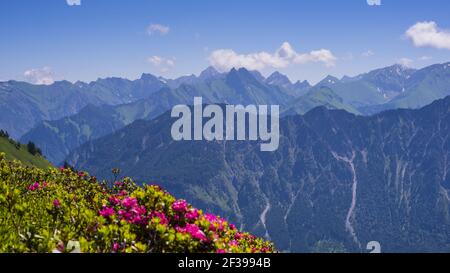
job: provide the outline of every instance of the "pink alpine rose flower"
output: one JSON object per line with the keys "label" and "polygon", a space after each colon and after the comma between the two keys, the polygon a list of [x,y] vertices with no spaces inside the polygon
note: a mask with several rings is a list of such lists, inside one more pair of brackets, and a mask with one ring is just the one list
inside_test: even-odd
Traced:
{"label": "pink alpine rose flower", "polygon": [[114,196],[110,196],[108,200],[111,205],[114,206],[115,206],[120,203],[120,199]]}
{"label": "pink alpine rose flower", "polygon": [[121,190],[119,194],[119,196],[124,196],[128,195],[128,192],[125,190]]}
{"label": "pink alpine rose flower", "polygon": [[131,224],[136,224],[143,225],[147,224],[146,218],[141,216],[142,215],[138,215],[131,218],[129,222],[133,223]]}
{"label": "pink alpine rose flower", "polygon": [[61,204],[61,203],[58,199],[54,199],[53,202],[52,201],[54,207],[56,208],[60,208]]}
{"label": "pink alpine rose flower", "polygon": [[142,215],[142,216],[146,214],[147,210],[146,210],[145,206],[139,206],[141,207],[136,207],[132,209],[132,213],[133,212],[138,215]]}
{"label": "pink alpine rose flower", "polygon": [[215,222],[217,219],[218,218],[214,215],[209,213],[207,213],[204,215],[205,219],[206,219],[211,222]]}
{"label": "pink alpine rose flower", "polygon": [[120,248],[120,244],[116,242],[115,242],[112,247],[113,252],[117,252]]}
{"label": "pink alpine rose flower", "polygon": [[210,228],[210,230],[215,231],[223,231],[224,227],[224,220],[219,218],[212,214],[208,213],[204,216],[206,220],[207,220],[211,223]]}
{"label": "pink alpine rose flower", "polygon": [[184,200],[179,200],[175,201],[172,205],[172,209],[177,212],[185,212],[187,209],[187,202]]}
{"label": "pink alpine rose flower", "polygon": [[189,233],[192,237],[200,240],[201,241],[206,241],[207,239],[207,238],[203,232],[197,225],[193,224],[185,224],[187,225],[183,228],[182,227],[178,227],[175,229],[179,232],[185,233]]}
{"label": "pink alpine rose flower", "polygon": [[198,210],[196,209],[192,209],[188,211],[185,215],[186,219],[190,221],[196,221],[199,216]]}
{"label": "pink alpine rose flower", "polygon": [[107,206],[103,207],[103,209],[99,211],[99,214],[104,217],[107,218],[109,218],[115,214],[115,212],[113,208],[109,207],[105,207]]}
{"label": "pink alpine rose flower", "polygon": [[131,220],[132,216],[131,213],[124,210],[119,210],[118,213],[120,219],[124,219],[128,221]]}
{"label": "pink alpine rose flower", "polygon": [[36,182],[34,183],[28,187],[28,190],[33,191],[37,190],[37,188],[38,190],[40,186],[38,182]]}
{"label": "pink alpine rose flower", "polygon": [[122,206],[128,209],[134,208],[134,207],[138,206],[138,203],[136,198],[128,197],[126,197],[122,202]]}
{"label": "pink alpine rose flower", "polygon": [[160,224],[165,225],[167,225],[169,222],[165,214],[161,212],[157,211],[153,211],[155,212],[152,212],[150,217],[153,218],[159,218],[160,220]]}

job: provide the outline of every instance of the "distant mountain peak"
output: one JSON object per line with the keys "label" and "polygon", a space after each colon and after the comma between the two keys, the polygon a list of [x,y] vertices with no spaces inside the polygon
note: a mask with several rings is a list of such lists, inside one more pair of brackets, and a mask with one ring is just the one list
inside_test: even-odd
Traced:
{"label": "distant mountain peak", "polygon": [[80,88],[83,88],[88,87],[88,84],[82,81],[77,81],[73,84],[76,86]]}
{"label": "distant mountain peak", "polygon": [[371,71],[368,73],[366,74],[379,73],[388,73],[392,75],[403,76],[401,77],[406,77],[418,70],[411,67],[407,66],[403,64],[394,64],[394,65],[383,68],[378,69]]}
{"label": "distant mountain peak", "polygon": [[243,67],[240,67],[237,71],[240,73],[246,73],[250,74],[250,72],[247,68]]}
{"label": "distant mountain peak", "polygon": [[247,69],[243,68],[235,69],[237,68],[232,68],[226,77],[228,81],[234,82],[238,81],[240,82],[244,80],[245,81],[250,80],[248,79],[256,80],[254,77]]}
{"label": "distant mountain peak", "polygon": [[328,80],[336,81],[336,82],[340,80],[338,78],[331,75],[327,75],[325,78],[325,80],[329,81]]}
{"label": "distant mountain peak", "polygon": [[405,72],[415,71],[417,70],[409,66],[402,64],[394,64],[394,65],[390,67],[394,70],[393,71],[399,75],[405,74],[403,73]]}
{"label": "distant mountain peak", "polygon": [[219,74],[220,74],[213,66],[209,66],[201,72],[199,76],[199,78],[203,78],[207,77],[206,78],[215,76]]}
{"label": "distant mountain peak", "polygon": [[140,78],[142,80],[157,80],[158,78],[152,74],[148,73],[143,73]]}
{"label": "distant mountain peak", "polygon": [[268,78],[268,79],[271,78],[279,78],[288,79],[286,75],[283,74],[278,71],[276,71],[272,73]]}
{"label": "distant mountain peak", "polygon": [[228,74],[227,76],[235,77],[234,76],[241,78],[254,78],[254,77],[250,71],[243,67],[237,69],[236,68],[232,68]]}
{"label": "distant mountain peak", "polygon": [[394,65],[379,69],[373,70],[365,74],[360,75],[359,77],[364,80],[367,81],[376,86],[379,93],[382,93],[384,98],[389,100],[397,96],[405,91],[405,87],[408,80],[417,70],[408,67],[400,64],[394,64]]}
{"label": "distant mountain peak", "polygon": [[266,83],[274,85],[286,86],[290,86],[292,83],[287,76],[277,71],[275,71],[266,79]]}
{"label": "distant mountain peak", "polygon": [[236,73],[237,71],[238,70],[234,67],[232,67],[228,73]]}
{"label": "distant mountain peak", "polygon": [[46,85],[42,85],[45,86],[50,87],[65,88],[69,89],[73,87],[74,85],[73,83],[67,80],[60,80],[58,81],[54,81],[53,83]]}
{"label": "distant mountain peak", "polygon": [[333,76],[329,75],[327,76],[323,79],[323,80],[319,82],[316,86],[320,86],[324,85],[326,86],[333,85],[341,81],[337,78]]}
{"label": "distant mountain peak", "polygon": [[294,87],[297,88],[303,89],[310,88],[311,86],[311,85],[307,80],[301,81],[300,80],[298,81],[295,83],[294,82]]}

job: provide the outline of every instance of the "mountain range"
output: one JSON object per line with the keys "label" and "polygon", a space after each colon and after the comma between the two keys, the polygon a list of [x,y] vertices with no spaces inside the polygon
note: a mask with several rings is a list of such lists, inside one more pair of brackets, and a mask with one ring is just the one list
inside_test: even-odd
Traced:
{"label": "mountain range", "polygon": [[277,151],[270,153],[260,151],[258,141],[172,141],[170,127],[174,120],[168,112],[152,120],[139,120],[110,135],[88,142],[71,152],[67,160],[77,168],[85,169],[105,179],[113,179],[112,168],[120,168],[122,176],[129,176],[142,183],[159,183],[170,192],[193,201],[195,205],[225,215],[246,229],[272,240],[279,249],[296,252],[310,252],[323,242],[337,248],[355,252],[363,251],[368,241],[379,241],[385,252],[450,251],[450,176],[450,96],[417,110],[396,109],[369,116],[355,115],[342,110],[330,110],[325,107],[317,107],[303,115],[286,115],[280,122],[280,146]]}
{"label": "mountain range", "polygon": [[[34,142],[50,162],[57,164],[67,161],[77,168],[89,171],[105,179],[115,179],[110,169],[119,168],[122,176],[131,176],[140,183],[153,182],[160,184],[176,195],[193,201],[194,205],[224,215],[244,229],[273,240],[279,250],[310,252],[324,245],[343,251],[361,252],[369,241],[378,241],[388,252],[450,251],[449,178],[450,62],[416,69],[395,65],[351,77],[337,78],[329,75],[314,86],[305,81],[291,82],[288,77],[277,71],[265,78],[261,73],[242,68],[220,73],[210,66],[200,74],[171,79],[145,74],[135,81],[119,78],[105,78],[89,83],[60,81],[50,85],[35,85],[16,81],[0,82],[0,127],[23,143]],[[177,104],[191,104],[196,96],[202,96],[204,104],[279,104],[281,112],[279,149],[273,153],[260,152],[258,141],[176,142],[170,137],[170,109]],[[4,141],[0,149],[12,149],[11,142]],[[39,161],[49,164],[40,156]]]}
{"label": "mountain range", "polygon": [[132,102],[144,98],[166,86],[165,84],[152,75],[144,74],[140,79],[133,81],[120,78],[112,78],[100,79],[89,84],[81,82],[71,83],[67,81],[59,81],[49,85],[35,85],[23,82],[12,81],[0,82],[0,128],[6,130],[13,138],[18,138],[41,122],[47,120],[55,120],[78,113],[83,108],[89,104],[98,106],[105,105],[117,105]]}
{"label": "mountain range", "polygon": [[[76,114],[71,115],[67,114],[59,118],[43,118],[41,113],[30,118],[28,113],[5,116],[6,124],[0,119],[0,128],[13,128],[13,136],[21,133],[21,142],[35,141],[50,161],[56,164],[62,162],[69,152],[86,142],[111,133],[139,119],[152,119],[177,104],[191,104],[194,96],[202,96],[205,103],[256,104],[279,104],[283,115],[303,114],[317,106],[324,106],[330,109],[343,109],[354,114],[371,115],[388,109],[405,108],[417,108],[450,94],[449,63],[436,65],[417,70],[398,65],[375,70],[355,77],[346,77],[339,79],[329,76],[312,87],[307,81],[293,83],[283,74],[275,72],[266,78],[256,71],[249,71],[244,68],[231,70],[227,73],[220,73],[210,66],[198,76],[192,75],[171,80],[144,73],[140,79],[133,81],[116,78],[105,79],[88,84],[73,84],[77,86],[91,86],[90,93],[96,94],[95,90],[102,86],[102,92],[115,94],[115,99],[91,102],[85,98],[77,106]],[[14,128],[23,123],[29,124],[24,128],[34,127],[22,134],[26,129],[21,128],[18,133]],[[118,99],[127,100],[127,103],[119,103]],[[33,119],[39,116],[40,122]]]}

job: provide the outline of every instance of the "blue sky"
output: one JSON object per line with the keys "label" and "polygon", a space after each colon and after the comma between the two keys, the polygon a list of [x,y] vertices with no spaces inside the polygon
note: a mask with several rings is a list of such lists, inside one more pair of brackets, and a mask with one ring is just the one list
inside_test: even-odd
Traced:
{"label": "blue sky", "polygon": [[[253,69],[258,69],[266,75],[276,70],[288,75],[293,80],[308,80],[314,83],[329,74],[337,76],[352,75],[400,62],[415,67],[450,61],[450,0],[379,0],[249,1],[167,0],[163,1],[143,0],[69,0],[81,5],[69,5],[66,0],[5,0],[0,2],[0,80],[26,80],[38,83],[49,83],[54,80],[89,81],[102,77],[117,76],[135,79],[145,72],[170,78],[193,73],[197,74],[211,64],[222,70],[235,66],[244,66]],[[375,3],[370,6],[367,1]]]}

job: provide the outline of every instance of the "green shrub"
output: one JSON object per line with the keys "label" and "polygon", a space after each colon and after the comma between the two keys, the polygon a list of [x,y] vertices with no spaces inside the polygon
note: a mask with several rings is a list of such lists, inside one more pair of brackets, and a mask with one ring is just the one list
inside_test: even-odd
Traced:
{"label": "green shrub", "polygon": [[183,200],[178,200],[156,185],[137,186],[129,179],[116,182],[111,188],[104,183],[99,183],[94,176],[64,168],[58,169],[50,168],[46,170],[25,166],[17,161],[11,162],[5,160],[5,155],[0,153],[0,243],[0,252],[273,252],[274,248],[272,244],[254,236],[237,230],[234,226],[221,218],[194,208]]}

